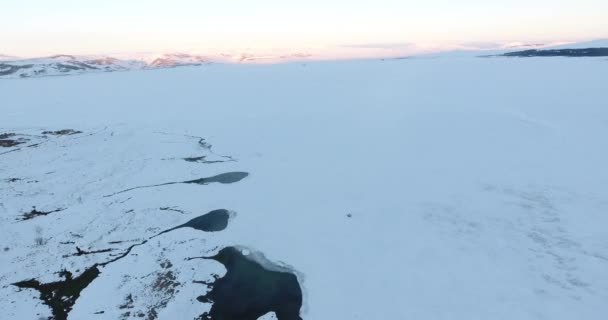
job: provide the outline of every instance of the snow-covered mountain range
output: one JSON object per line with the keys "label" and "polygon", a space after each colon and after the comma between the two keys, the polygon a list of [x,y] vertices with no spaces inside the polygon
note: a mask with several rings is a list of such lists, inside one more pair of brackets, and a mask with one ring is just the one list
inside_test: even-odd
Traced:
{"label": "snow-covered mountain range", "polygon": [[99,57],[95,58],[66,55],[59,55],[50,57],[19,60],[10,60],[0,61],[0,78],[20,78],[50,76],[87,73],[88,72],[103,72],[122,71],[148,68],[148,65],[142,61],[130,60],[123,60],[107,57]]}
{"label": "snow-covered mountain range", "polygon": [[302,53],[286,55],[230,54],[208,55],[210,56],[181,53],[169,53],[158,55],[143,55],[142,57],[121,59],[107,56],[88,56],[58,55],[41,58],[20,59],[9,56],[0,56],[0,78],[23,78],[81,74],[85,73],[146,70],[179,67],[184,66],[200,66],[215,63],[238,63],[253,62],[299,60],[307,59],[311,55]]}
{"label": "snow-covered mountain range", "polygon": [[0,78],[21,78],[78,74],[96,72],[108,72],[153,69],[208,64],[211,60],[202,56],[183,54],[165,54],[160,56],[149,58],[148,60],[140,59],[120,59],[102,56],[100,57],[93,57],[66,55],[58,55],[49,57],[18,60],[11,60],[7,58],[0,62]]}

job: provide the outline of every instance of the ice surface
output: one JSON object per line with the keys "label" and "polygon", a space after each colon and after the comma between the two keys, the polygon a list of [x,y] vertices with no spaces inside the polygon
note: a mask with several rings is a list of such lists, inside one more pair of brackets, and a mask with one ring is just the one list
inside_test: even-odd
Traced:
{"label": "ice surface", "polygon": [[[271,65],[218,65],[149,71],[0,81],[0,133],[16,133],[30,140],[15,147],[0,148],[0,304],[3,319],[35,319],[51,315],[34,290],[21,290],[9,284],[33,278],[45,283],[61,279],[56,272],[66,269],[77,275],[91,265],[107,261],[134,244],[214,209],[222,208],[239,213],[222,232],[206,233],[183,227],[134,248],[124,258],[100,268],[100,276],[83,290],[68,319],[123,319],[156,314],[159,319],[193,319],[211,307],[196,300],[209,281],[226,274],[222,265],[213,261],[187,261],[189,257],[208,256],[227,246],[244,246],[263,253],[268,260],[294,269],[304,293],[303,319],[604,319],[608,311],[608,149],[607,60],[599,58],[493,59],[443,57],[435,59],[378,60]],[[231,184],[176,184],[102,197],[131,187],[216,176],[228,172],[249,172],[248,178]],[[220,161],[227,155],[236,161],[212,163],[187,162],[183,158],[203,156]],[[34,205],[39,211],[65,210],[21,221]],[[75,135],[42,135],[42,131],[79,130]],[[87,251],[115,249],[109,252],[75,256],[76,246]],[[213,147],[212,152],[198,144],[201,137]]]}

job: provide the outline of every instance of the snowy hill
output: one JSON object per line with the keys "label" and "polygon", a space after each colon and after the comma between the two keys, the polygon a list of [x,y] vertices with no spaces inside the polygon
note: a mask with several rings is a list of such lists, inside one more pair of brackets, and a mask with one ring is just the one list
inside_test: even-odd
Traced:
{"label": "snowy hill", "polygon": [[[351,61],[269,65],[217,64],[210,68],[168,68],[150,72],[101,73],[82,77],[52,77],[1,82],[0,153],[0,302],[3,319],[297,319],[575,319],[602,320],[608,312],[608,214],[608,112],[606,102],[608,63],[605,58],[491,59],[461,58]],[[55,58],[55,63],[74,61],[68,57]]]}
{"label": "snowy hill", "polygon": [[219,61],[219,59],[214,59],[203,56],[177,53],[146,57],[139,59],[120,59],[102,56],[98,57],[89,57],[66,55],[59,55],[45,58],[41,58],[17,60],[8,58],[4,61],[0,61],[0,78],[22,78],[77,74],[101,72],[109,72],[154,69],[167,68],[183,66],[197,66],[209,64],[213,61]]}
{"label": "snowy hill", "polygon": [[123,60],[107,57],[84,57],[68,55],[57,55],[52,57],[18,60],[14,60],[0,61],[0,78],[21,78],[34,77],[79,74],[93,72],[107,72],[133,70],[147,68],[146,64],[140,61],[132,60]]}
{"label": "snowy hill", "polygon": [[140,57],[121,59],[104,56],[89,57],[85,56],[59,55],[42,58],[23,59],[7,56],[0,56],[0,79],[23,78],[81,74],[90,73],[160,69],[187,66],[202,66],[214,63],[247,63],[270,62],[303,60],[312,57],[307,54],[269,55],[243,54],[238,53],[211,55],[207,56],[182,53],[169,53],[158,55],[144,55]]}
{"label": "snowy hill", "polygon": [[195,66],[210,63],[211,59],[210,57],[203,56],[197,55],[193,55],[182,53],[173,53],[171,54],[164,54],[160,56],[154,58],[148,63],[148,67],[154,68],[157,67],[168,67],[183,66],[188,65]]}
{"label": "snowy hill", "polygon": [[17,57],[6,55],[0,54],[0,61],[7,60],[13,60],[17,59]]}

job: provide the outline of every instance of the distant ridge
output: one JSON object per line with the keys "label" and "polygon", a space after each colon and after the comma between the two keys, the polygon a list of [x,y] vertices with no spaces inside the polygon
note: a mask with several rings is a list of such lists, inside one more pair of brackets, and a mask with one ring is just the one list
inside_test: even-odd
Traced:
{"label": "distant ridge", "polygon": [[0,55],[0,61],[7,60],[12,60],[17,59],[17,57],[1,54]]}
{"label": "distant ridge", "polygon": [[510,57],[603,57],[608,56],[608,39],[601,39],[597,40],[557,45],[541,48],[536,48],[527,50],[508,52],[497,55],[497,56]]}
{"label": "distant ridge", "polygon": [[501,56],[512,57],[601,57],[608,56],[608,48],[586,48],[582,49],[555,49],[539,50],[535,49],[522,51],[510,52],[504,54]]}

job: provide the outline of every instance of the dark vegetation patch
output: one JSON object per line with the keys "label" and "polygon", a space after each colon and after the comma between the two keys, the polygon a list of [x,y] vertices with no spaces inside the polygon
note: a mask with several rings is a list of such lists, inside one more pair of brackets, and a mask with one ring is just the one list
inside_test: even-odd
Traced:
{"label": "dark vegetation patch", "polygon": [[[35,148],[48,141],[47,139],[34,143],[28,145],[22,146],[20,145],[27,143],[32,139],[27,138],[22,135],[18,135],[14,133],[4,133],[0,135],[0,147],[18,147],[8,151],[0,152],[0,155],[6,154],[22,150],[24,148]],[[36,138],[46,138],[44,137],[38,137]]]}
{"label": "dark vegetation patch", "polygon": [[156,309],[154,307],[150,309],[147,314],[147,319],[145,320],[154,320],[158,319],[158,313]]}
{"label": "dark vegetation patch", "polygon": [[132,294],[128,294],[126,298],[125,297],[125,301],[123,304],[119,305],[119,309],[131,309],[135,306],[133,306],[134,300]]}
{"label": "dark vegetation patch", "polygon": [[30,220],[40,216],[44,216],[48,215],[52,213],[63,211],[65,210],[65,208],[61,208],[49,211],[41,211],[37,210],[35,206],[34,206],[31,211],[26,213],[22,214],[21,218],[17,220],[23,221]]}
{"label": "dark vegetation patch", "polygon": [[6,139],[16,136],[16,134],[14,133],[3,133],[1,134],[0,135],[0,139]]}
{"label": "dark vegetation patch", "polygon": [[[224,277],[218,279],[211,285],[211,289],[208,293],[197,298],[198,302],[213,303],[210,311],[201,315],[196,319],[203,320],[255,320],[270,312],[274,312],[279,320],[301,320],[300,311],[302,304],[302,292],[296,276],[287,270],[281,271],[269,270],[257,262],[245,256],[237,247],[228,247],[221,250],[217,255],[210,257],[192,258],[188,259],[209,259],[214,260],[224,265],[227,271]],[[280,270],[284,269],[273,265],[273,269]]]}
{"label": "dark vegetation patch", "polygon": [[0,147],[13,147],[18,145],[24,143],[24,141],[14,140],[6,139],[2,139],[4,140],[0,140]]}
{"label": "dark vegetation patch", "polygon": [[182,159],[188,162],[208,164],[219,163],[230,162],[235,160],[206,160],[207,157],[205,156],[201,156],[197,157],[187,157]]}
{"label": "dark vegetation patch", "polygon": [[177,184],[193,184],[206,185],[211,183],[230,184],[238,182],[247,177],[250,174],[246,172],[230,172],[226,173],[223,173],[215,176],[186,181],[174,182],[170,182],[159,184],[153,185],[139,186],[123,190],[109,195],[105,195],[104,197],[110,197],[119,194],[138,189],[149,188]]}
{"label": "dark vegetation patch", "polygon": [[33,64],[23,65],[14,65],[2,63],[0,63],[0,76],[4,76],[13,74],[22,69],[28,69],[33,67]]}
{"label": "dark vegetation patch", "polygon": [[158,274],[152,286],[155,291],[160,291],[165,292],[169,295],[173,295],[175,292],[175,290],[180,283],[176,281],[177,277],[175,276],[174,272],[170,270],[165,270],[171,268],[169,265],[173,266],[172,265],[169,260],[169,264],[165,262],[164,267],[165,271],[158,273]]}
{"label": "dark vegetation patch", "polygon": [[111,241],[107,243],[109,244],[119,244],[129,242],[136,242],[139,240],[119,240],[115,241]]}
{"label": "dark vegetation patch", "polygon": [[164,211],[170,211],[177,212],[182,214],[186,214],[185,213],[183,210],[177,209],[174,207],[160,207],[159,210]]}
{"label": "dark vegetation patch", "polygon": [[150,287],[154,292],[154,297],[160,297],[160,300],[156,301],[151,305],[146,305],[144,310],[134,310],[135,307],[133,294],[129,294],[118,308],[125,311],[120,315],[120,319],[126,320],[132,316],[143,318],[147,320],[154,320],[158,319],[158,310],[165,308],[178,291],[178,289],[181,283],[177,281],[177,276],[170,268],[174,266],[169,260],[165,259],[160,261],[161,271],[156,272],[154,280]]}
{"label": "dark vegetation patch", "polygon": [[98,250],[86,251],[88,250],[83,250],[78,247],[76,247],[76,253],[72,254],[72,256],[80,256],[93,254],[104,253],[110,252],[116,250],[116,249],[111,248]]}
{"label": "dark vegetation patch", "polygon": [[156,309],[162,309],[166,307],[168,303],[175,295],[178,291],[178,288],[180,284],[175,274],[172,270],[165,270],[158,273],[152,285],[152,289],[160,294],[164,298],[153,307],[149,309],[147,313],[156,314]]}
{"label": "dark vegetation patch", "polygon": [[513,52],[506,53],[501,56],[508,57],[601,57],[608,56],[608,48],[585,48],[583,49],[558,49],[536,50],[536,49]]}
{"label": "dark vegetation patch", "polygon": [[173,265],[170,260],[165,260],[161,262],[160,263],[161,268],[166,269],[168,269],[172,267]]}
{"label": "dark vegetation patch", "polygon": [[[128,294],[123,304],[119,305],[118,308],[123,310],[126,309],[133,309],[134,307],[133,302],[134,304],[134,300],[132,294]],[[120,315],[120,319],[123,320],[129,318],[131,314],[131,311],[125,311]]]}
{"label": "dark vegetation patch", "polygon": [[14,133],[3,133],[1,134],[0,135],[0,147],[5,147],[5,148],[9,147],[13,147],[24,143],[30,140],[20,137],[19,137]]}
{"label": "dark vegetation patch", "polygon": [[83,133],[81,131],[77,131],[72,129],[61,129],[63,130],[51,131],[43,131],[42,134],[49,135],[71,135]]}

